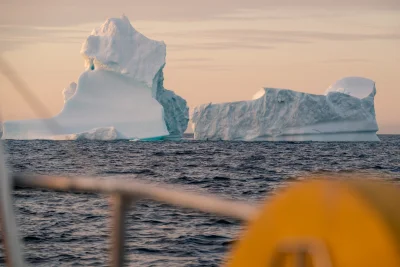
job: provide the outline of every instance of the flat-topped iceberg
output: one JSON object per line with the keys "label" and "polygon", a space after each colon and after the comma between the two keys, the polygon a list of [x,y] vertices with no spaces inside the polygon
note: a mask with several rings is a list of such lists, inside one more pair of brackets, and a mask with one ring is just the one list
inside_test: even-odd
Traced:
{"label": "flat-topped iceberg", "polygon": [[282,89],[265,88],[258,92],[251,101],[243,101],[230,103],[212,104],[207,104],[196,107],[192,114],[194,138],[200,140],[238,140],[255,141],[259,140],[278,141],[380,141],[377,136],[378,126],[375,118],[374,97],[376,93],[375,82],[368,79],[356,77],[349,77],[338,81],[327,90],[326,95],[317,95]]}
{"label": "flat-topped iceberg", "polygon": [[[77,83],[72,83],[63,90],[64,106],[61,112],[53,118],[47,119],[12,121],[5,121],[3,139],[95,139],[106,140],[121,139],[150,140],[170,138],[180,138],[186,130],[189,118],[188,108],[185,100],[171,91],[164,89],[163,84],[163,69],[165,65],[166,51],[165,43],[149,39],[134,29],[125,15],[121,18],[110,18],[100,27],[94,30],[82,45],[81,53],[85,60],[86,71],[81,74]],[[48,128],[48,124],[54,122],[59,126],[56,130]]]}

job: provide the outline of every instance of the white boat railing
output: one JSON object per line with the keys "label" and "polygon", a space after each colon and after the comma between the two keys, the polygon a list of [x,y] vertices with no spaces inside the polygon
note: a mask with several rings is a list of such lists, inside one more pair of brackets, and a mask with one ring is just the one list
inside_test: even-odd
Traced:
{"label": "white boat railing", "polygon": [[243,221],[247,221],[253,216],[256,211],[254,206],[237,201],[225,200],[218,198],[213,195],[190,193],[181,189],[174,189],[178,186],[173,187],[165,185],[154,185],[130,180],[110,179],[105,179],[81,177],[43,176],[36,176],[30,175],[17,174],[11,175],[16,185],[22,187],[42,188],[54,190],[76,192],[90,192],[114,195],[120,195],[125,198],[142,199],[149,199],[179,207],[193,209],[204,212],[218,215],[230,217]]}
{"label": "white boat railing", "polygon": [[[252,205],[237,201],[226,200],[207,194],[199,194],[185,191],[181,189],[172,188],[166,185],[153,185],[134,181],[114,179],[105,179],[81,177],[41,176],[18,174],[14,174],[11,179],[16,187],[38,188],[61,191],[74,192],[86,192],[107,194],[112,196],[112,237],[111,259],[110,266],[122,266],[124,261],[125,216],[128,209],[132,207],[138,200],[145,199],[151,200],[183,208],[186,208],[216,215],[229,217],[246,222],[250,220],[255,216],[257,209],[256,205]],[[18,265],[10,264],[10,266],[20,266]],[[10,253],[6,253],[11,257]]]}

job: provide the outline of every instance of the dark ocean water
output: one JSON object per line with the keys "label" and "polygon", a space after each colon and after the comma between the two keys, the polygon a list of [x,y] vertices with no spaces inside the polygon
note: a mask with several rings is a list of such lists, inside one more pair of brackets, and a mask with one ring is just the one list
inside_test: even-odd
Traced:
{"label": "dark ocean water", "polygon": [[[56,141],[7,141],[8,165],[15,171],[51,175],[82,175],[121,179],[141,179],[149,182],[175,184],[197,192],[207,192],[239,200],[257,202],[274,193],[279,188],[310,174],[322,172],[371,174],[396,183],[400,182],[400,136],[380,136],[382,143],[333,143],[211,142],[184,141],[178,142],[114,142]],[[103,195],[58,193],[40,190],[19,189],[14,192],[15,205],[18,212],[17,219],[24,244],[25,258],[32,266],[104,266],[108,264],[109,211],[108,198]],[[138,266],[218,266],[242,228],[237,221],[170,207],[166,205],[142,201],[128,216],[127,252],[130,265]],[[0,256],[0,265],[5,264],[2,250]]]}

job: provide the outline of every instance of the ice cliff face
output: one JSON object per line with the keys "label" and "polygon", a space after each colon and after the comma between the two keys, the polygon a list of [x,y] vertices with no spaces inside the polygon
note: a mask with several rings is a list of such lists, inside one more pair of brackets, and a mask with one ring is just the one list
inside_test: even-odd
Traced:
{"label": "ice cliff face", "polygon": [[168,139],[180,139],[187,128],[189,120],[189,109],[187,106],[187,102],[181,97],[177,95],[171,90],[164,89],[163,84],[164,79],[162,69],[158,73],[155,78],[157,82],[155,86],[157,88],[156,93],[156,98],[160,104],[164,107],[164,116],[166,124],[167,129],[169,133]]}
{"label": "ice cliff face", "polygon": [[81,74],[77,83],[72,83],[63,90],[64,104],[63,110],[56,116],[51,119],[61,127],[57,132],[52,132],[47,128],[48,120],[7,121],[4,125],[4,139],[77,139],[81,138],[107,140],[111,138],[120,139],[151,139],[180,138],[187,127],[189,118],[187,105],[185,100],[163,87],[163,69],[165,65],[166,49],[165,43],[149,39],[134,29],[125,15],[121,18],[110,18],[100,27],[94,30],[82,45],[81,53],[85,60],[86,71]]}
{"label": "ice cliff face", "polygon": [[[343,79],[331,86],[326,95],[316,95],[298,92],[290,90],[266,88],[257,93],[254,100],[219,104],[206,104],[195,108],[192,115],[194,134],[195,139],[206,140],[248,140],[293,141],[379,141],[377,136],[378,126],[375,119],[374,98],[376,91],[374,82],[365,78],[359,79],[363,86],[356,82],[357,78],[352,77],[348,79]],[[351,92],[350,94],[338,92],[337,88],[344,87],[346,92]],[[357,91],[362,98],[351,96]],[[363,93],[368,93],[365,98]],[[370,82],[364,84],[366,80]]]}

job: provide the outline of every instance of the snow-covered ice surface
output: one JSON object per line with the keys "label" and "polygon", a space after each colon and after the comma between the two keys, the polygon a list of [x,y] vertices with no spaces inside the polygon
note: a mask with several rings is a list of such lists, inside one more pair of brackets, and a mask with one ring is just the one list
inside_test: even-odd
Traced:
{"label": "snow-covered ice surface", "polygon": [[353,96],[362,99],[369,96],[375,89],[375,82],[369,79],[361,77],[347,77],[337,81],[326,90],[325,95],[329,94],[331,92],[339,92]]}
{"label": "snow-covered ice surface", "polygon": [[4,122],[4,130],[3,139],[93,139],[108,140],[121,139],[150,140],[172,138],[180,138],[186,130],[189,118],[188,108],[185,100],[171,91],[163,88],[163,69],[165,65],[166,51],[165,43],[149,39],[134,29],[126,17],[107,19],[102,26],[94,30],[82,45],[81,53],[85,59],[86,71],[82,73],[78,80],[77,84],[73,82],[63,90],[64,106],[62,110],[58,115],[51,119],[61,127],[55,131],[48,128],[49,119],[13,121]]}
{"label": "snow-covered ice surface", "polygon": [[[194,138],[201,140],[238,140],[255,141],[259,140],[278,141],[380,141],[377,136],[378,126],[375,118],[374,99],[376,92],[374,81],[363,78],[349,77],[341,80],[331,86],[326,95],[316,95],[283,89],[266,88],[256,93],[253,100],[218,104],[207,104],[196,107],[193,111],[192,115]],[[345,89],[342,93],[340,88]]]}

